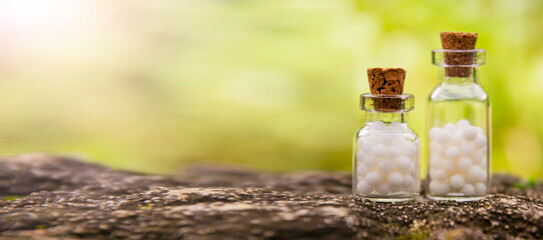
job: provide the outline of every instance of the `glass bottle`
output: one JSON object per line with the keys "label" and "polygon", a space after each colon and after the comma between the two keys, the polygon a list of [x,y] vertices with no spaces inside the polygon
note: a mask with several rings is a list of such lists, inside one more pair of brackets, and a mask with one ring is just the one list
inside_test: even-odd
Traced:
{"label": "glass bottle", "polygon": [[[361,99],[361,109],[365,111],[365,124],[356,134],[354,138],[353,155],[353,195],[366,198],[371,200],[383,202],[402,201],[411,200],[418,196],[420,191],[420,141],[418,135],[408,126],[408,112],[414,109],[414,97],[408,94],[400,95],[384,95],[362,94]],[[397,106],[396,110],[385,109],[378,106],[382,103],[392,103]]]}
{"label": "glass bottle", "polygon": [[465,50],[450,50],[441,49],[433,50],[432,57],[433,64],[438,66],[438,83],[429,98],[427,115],[428,157],[428,168],[426,186],[426,194],[428,198],[438,200],[448,200],[467,201],[480,199],[488,193],[490,179],[491,147],[490,141],[491,137],[490,104],[488,96],[479,83],[479,67],[485,63],[485,51],[481,49]]}

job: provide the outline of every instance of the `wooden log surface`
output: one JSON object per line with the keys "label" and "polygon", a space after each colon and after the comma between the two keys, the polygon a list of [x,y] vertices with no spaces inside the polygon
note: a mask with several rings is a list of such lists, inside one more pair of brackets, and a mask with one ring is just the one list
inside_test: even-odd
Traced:
{"label": "wooden log surface", "polygon": [[510,175],[494,175],[491,189],[492,195],[482,200],[471,202],[445,202],[431,201],[421,197],[416,201],[396,203],[378,203],[351,197],[351,175],[346,173],[315,171],[284,173],[270,173],[216,166],[199,166],[186,169],[171,176],[144,175],[125,171],[120,171],[71,158],[40,154],[31,154],[0,158],[0,195],[4,196],[0,203],[0,239],[228,239],[516,239],[543,239],[543,183],[528,183]]}

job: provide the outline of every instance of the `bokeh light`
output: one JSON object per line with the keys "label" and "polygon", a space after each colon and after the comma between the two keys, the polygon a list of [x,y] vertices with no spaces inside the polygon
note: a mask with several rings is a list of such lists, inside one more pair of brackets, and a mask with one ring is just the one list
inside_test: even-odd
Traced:
{"label": "bokeh light", "polygon": [[543,101],[543,47],[540,43],[543,38],[543,2],[536,0],[509,1],[465,0],[456,1],[298,0],[233,0],[97,1],[75,0],[8,0],[0,2],[0,151],[4,155],[41,151],[77,156],[118,168],[148,172],[169,172],[189,164],[208,162],[241,164],[262,169],[286,171],[308,169],[349,170],[351,165],[351,142],[353,134],[362,124],[362,113],[358,108],[358,95],[368,91],[365,68],[382,66],[407,68],[406,92],[416,95],[416,109],[410,114],[412,127],[420,134],[424,134],[426,98],[435,85],[437,70],[430,63],[430,50],[440,48],[439,31],[462,31],[479,32],[478,48],[487,49],[487,65],[482,67],[482,84],[489,94],[493,104],[493,169],[527,177],[541,176],[543,172],[542,155],[543,113],[537,105]]}

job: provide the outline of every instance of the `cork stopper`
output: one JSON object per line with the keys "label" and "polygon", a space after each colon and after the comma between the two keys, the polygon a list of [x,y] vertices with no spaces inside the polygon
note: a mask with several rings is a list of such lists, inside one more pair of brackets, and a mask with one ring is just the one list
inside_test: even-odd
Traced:
{"label": "cork stopper", "polygon": [[[456,32],[441,32],[441,43],[443,48],[449,50],[470,50],[475,49],[477,38],[478,33]],[[445,63],[448,65],[473,65],[474,52],[445,52]],[[446,67],[445,71],[445,75],[451,77],[469,77],[471,74],[472,67]]]}
{"label": "cork stopper", "polygon": [[[387,95],[401,95],[403,92],[406,73],[405,69],[399,68],[368,68],[367,72],[370,89],[371,94]],[[375,101],[375,109],[381,111],[396,111],[401,109],[401,99],[395,98],[384,98]]]}

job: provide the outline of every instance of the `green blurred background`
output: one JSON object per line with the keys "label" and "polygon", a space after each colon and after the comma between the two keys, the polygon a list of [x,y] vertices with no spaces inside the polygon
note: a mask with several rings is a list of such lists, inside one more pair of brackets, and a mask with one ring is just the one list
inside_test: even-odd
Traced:
{"label": "green blurred background", "polygon": [[243,165],[259,169],[283,171],[307,169],[350,170],[351,166],[351,142],[353,134],[362,124],[362,113],[358,108],[358,95],[368,91],[365,69],[369,67],[403,67],[407,69],[406,92],[416,95],[416,109],[411,113],[410,123],[418,133],[423,134],[426,98],[435,85],[437,69],[430,62],[430,50],[440,48],[439,31],[462,31],[479,32],[478,48],[487,49],[487,65],[482,67],[482,84],[491,97],[493,105],[493,169],[527,177],[542,176],[543,100],[543,2],[539,0],[471,0],[449,1],[422,0],[394,1],[372,0],[164,0],[160,1],[126,0],[111,1],[101,0],[5,0],[0,3],[0,154],[9,155],[30,152],[46,152],[76,156],[117,168],[156,173],[167,173],[191,164],[216,162]]}

